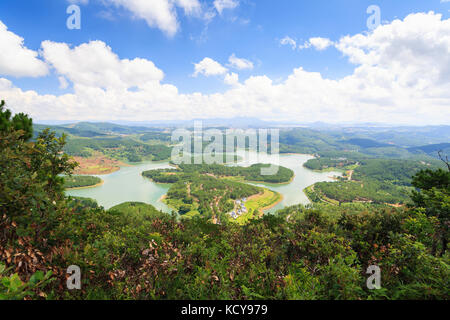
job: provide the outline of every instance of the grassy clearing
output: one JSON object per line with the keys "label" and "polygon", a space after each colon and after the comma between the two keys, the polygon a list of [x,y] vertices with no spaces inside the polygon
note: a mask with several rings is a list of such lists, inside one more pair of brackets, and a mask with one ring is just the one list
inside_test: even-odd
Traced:
{"label": "grassy clearing", "polygon": [[264,213],[263,211],[271,208],[277,204],[282,200],[282,195],[276,192],[272,191],[268,189],[264,189],[263,193],[255,195],[249,198],[245,204],[249,212],[243,214],[235,220],[231,219],[239,225],[243,225],[247,223],[251,220],[261,217]]}

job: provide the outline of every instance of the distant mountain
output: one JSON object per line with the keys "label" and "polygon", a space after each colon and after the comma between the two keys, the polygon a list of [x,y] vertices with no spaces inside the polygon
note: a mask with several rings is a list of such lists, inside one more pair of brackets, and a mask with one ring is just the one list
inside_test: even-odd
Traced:
{"label": "distant mountain", "polygon": [[370,139],[354,138],[355,139],[350,139],[342,142],[349,144],[358,146],[362,148],[374,148],[391,147],[391,145],[383,143],[378,142]]}
{"label": "distant mountain", "polygon": [[127,126],[111,123],[107,123],[105,122],[99,123],[81,122],[68,126],[66,126],[76,129],[84,131],[95,131],[104,134],[131,134],[148,132],[150,128],[142,126]]}
{"label": "distant mountain", "polygon": [[443,143],[439,144],[433,144],[417,147],[410,148],[407,150],[413,153],[424,153],[431,156],[436,157],[438,157],[438,151],[442,151],[445,155],[450,156],[450,143]]}
{"label": "distant mountain", "polygon": [[81,137],[95,137],[111,135],[132,134],[147,133],[149,132],[160,131],[153,128],[146,127],[142,126],[141,127],[135,126],[128,126],[111,123],[100,123],[80,122],[78,123],[67,124],[61,125],[52,125],[34,124],[35,135],[42,131],[46,128],[50,128],[53,132],[54,131],[59,135],[63,134],[73,135]]}
{"label": "distant mountain", "polygon": [[63,134],[69,135],[73,135],[81,137],[87,137],[106,136],[106,134],[101,132],[97,130],[83,130],[78,128],[59,126],[52,125],[48,125],[34,124],[33,127],[35,136],[44,130],[44,129],[49,128],[53,131],[59,136]]}

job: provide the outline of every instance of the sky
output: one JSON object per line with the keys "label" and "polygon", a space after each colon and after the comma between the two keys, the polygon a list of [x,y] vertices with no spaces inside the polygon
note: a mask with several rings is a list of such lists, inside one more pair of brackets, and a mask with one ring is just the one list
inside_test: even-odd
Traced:
{"label": "sky", "polygon": [[0,5],[0,99],[4,99],[11,111],[28,113],[37,121],[55,120],[100,121],[116,120],[139,121],[246,117],[280,121],[345,123],[352,122],[374,122],[405,125],[450,124],[450,0],[369,0],[128,0],[1,0]]}

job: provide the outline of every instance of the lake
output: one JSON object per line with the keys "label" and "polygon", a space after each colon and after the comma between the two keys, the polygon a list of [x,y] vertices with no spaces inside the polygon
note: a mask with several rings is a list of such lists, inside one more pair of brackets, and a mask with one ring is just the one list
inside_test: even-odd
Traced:
{"label": "lake", "polygon": [[294,171],[295,176],[292,182],[288,184],[250,183],[254,185],[264,187],[277,192],[283,195],[283,201],[278,204],[274,207],[266,211],[266,213],[273,213],[287,206],[290,206],[298,204],[309,204],[310,202],[303,190],[307,187],[319,182],[329,182],[334,181],[333,176],[342,176],[342,173],[338,172],[316,172],[303,167],[303,164],[314,157],[310,155],[298,154],[281,154],[279,157],[270,155],[259,155],[259,159],[256,161],[251,161],[257,156],[256,153],[250,153],[250,155],[245,156],[245,151],[239,149],[238,154],[244,159],[251,159],[247,163],[239,162],[235,165],[244,166],[248,166],[254,163],[267,163],[278,164]]}
{"label": "lake", "polygon": [[153,205],[159,210],[167,212],[171,212],[170,208],[160,201],[161,197],[166,194],[170,187],[168,184],[157,184],[142,176],[141,173],[148,170],[170,168],[169,162],[157,163],[148,162],[128,167],[122,167],[119,171],[106,175],[97,175],[104,181],[103,185],[94,188],[90,188],[74,190],[67,190],[66,194],[72,196],[85,197],[94,199],[102,206],[107,209],[122,203],[131,201],[148,203]]}
{"label": "lake", "polygon": [[[103,185],[93,188],[66,191],[67,195],[96,199],[97,203],[107,209],[124,202],[132,201],[148,203],[165,212],[171,212],[170,208],[160,201],[161,197],[165,195],[170,187],[168,184],[157,184],[143,177],[141,173],[148,170],[170,168],[169,162],[148,162],[129,167],[123,167],[118,171],[111,174],[98,176],[104,181]],[[266,211],[271,213],[284,207],[299,204],[307,204],[310,202],[302,190],[315,183],[325,181],[333,181],[332,177],[342,175],[338,172],[315,172],[303,167],[304,162],[314,157],[309,155],[295,154],[284,154],[279,156],[279,164],[294,171],[295,176],[292,182],[288,184],[278,184],[252,183],[252,184],[270,189],[283,195],[283,201],[271,209]],[[249,161],[241,160],[235,165],[248,166],[254,163],[270,163],[277,164],[277,157],[270,155],[259,155],[259,159],[255,152],[250,153],[250,157],[245,157],[245,151],[241,150],[237,153],[244,159],[252,159]]]}

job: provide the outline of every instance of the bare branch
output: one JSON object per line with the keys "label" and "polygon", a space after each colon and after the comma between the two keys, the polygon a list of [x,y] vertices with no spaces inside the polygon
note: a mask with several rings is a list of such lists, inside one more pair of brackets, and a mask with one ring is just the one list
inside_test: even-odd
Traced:
{"label": "bare branch", "polygon": [[446,155],[444,160],[443,151],[441,150],[439,151],[438,152],[438,153],[440,160],[444,162],[446,165],[449,171],[450,171],[450,165],[449,161],[448,156],[447,157]]}

